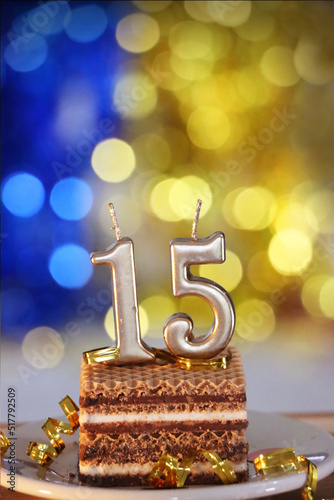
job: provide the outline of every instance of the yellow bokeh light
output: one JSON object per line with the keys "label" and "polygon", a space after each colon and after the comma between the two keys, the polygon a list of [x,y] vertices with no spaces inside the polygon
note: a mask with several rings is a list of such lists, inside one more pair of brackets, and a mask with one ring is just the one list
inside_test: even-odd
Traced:
{"label": "yellow bokeh light", "polygon": [[[217,264],[210,264],[202,265],[198,266],[199,270],[199,276],[204,277],[216,282],[224,288],[229,292],[235,289],[241,281],[243,274],[242,264],[240,259],[237,254],[229,250],[226,250],[226,259],[224,263],[219,265]],[[195,274],[198,272],[191,271]]]}
{"label": "yellow bokeh light", "polygon": [[[291,192],[292,197],[297,199],[298,200],[305,199],[309,198],[312,193],[315,192],[315,184],[309,180],[305,179],[305,181],[301,183],[294,187],[294,188]],[[316,222],[316,227],[318,227],[318,225]]]}
{"label": "yellow bokeh light", "polygon": [[115,107],[122,118],[133,119],[141,119],[146,117],[155,109],[157,101],[157,93],[155,84],[149,74],[142,71],[133,71],[124,75],[116,84],[113,96],[113,102]]}
{"label": "yellow bokeh light", "polygon": [[210,51],[212,44],[212,36],[210,30],[204,25],[195,21],[184,21],[177,24],[172,28],[169,38],[169,44],[174,54],[183,59],[197,59],[205,56]]}
{"label": "yellow bokeh light", "polygon": [[[204,57],[205,60],[216,61],[224,58],[228,56],[232,50],[234,39],[233,34],[230,29],[220,26],[213,24],[210,25],[210,30],[212,37],[212,44],[208,53]],[[215,76],[218,77],[217,73]]]}
{"label": "yellow bokeh light", "polygon": [[[106,234],[113,235],[107,209],[102,204],[113,201],[121,219],[128,220],[128,234],[140,239],[145,227],[151,229],[163,223],[169,231],[190,227],[198,197],[203,200],[198,236],[205,237],[201,219],[214,230],[220,220],[242,239],[241,245],[227,251],[227,261],[220,266],[196,266],[198,274],[218,282],[229,291],[236,289],[236,305],[253,290],[254,297],[267,299],[272,308],[277,304],[289,313],[288,297],[303,295],[305,318],[309,314],[328,323],[332,314],[323,290],[324,311],[321,307],[320,294],[330,276],[331,257],[330,238],[334,233],[334,200],[331,181],[330,143],[333,132],[331,113],[331,82],[334,77],[333,48],[328,41],[334,28],[328,5],[307,2],[300,6],[298,2],[233,0],[185,1],[134,1],[132,10],[126,9],[115,25],[119,51],[133,56],[125,58],[112,84],[113,111],[118,110],[125,139],[132,149],[135,161],[129,173],[124,170],[122,156],[111,166],[106,166],[98,212],[98,222]],[[187,298],[174,301],[177,309],[194,315],[196,333],[197,323],[206,332],[212,319],[210,307],[199,298]],[[118,194],[108,201],[108,182],[119,182],[117,174],[128,180],[114,186]],[[143,297],[154,294],[147,283]],[[321,273],[322,281],[308,281]],[[299,303],[292,302],[291,315]],[[107,164],[111,155],[106,153],[104,157]],[[245,244],[251,249],[246,257]]]}
{"label": "yellow bokeh light", "polygon": [[328,280],[328,275],[316,275],[318,276],[313,276],[306,281],[303,286],[301,295],[302,303],[304,307],[308,313],[315,317],[323,317],[323,313],[321,309],[320,302],[320,293],[323,286]]}
{"label": "yellow bokeh light", "polygon": [[323,313],[326,317],[330,319],[334,319],[334,278],[330,276],[323,285],[320,292],[319,303],[320,301],[320,307]]}
{"label": "yellow bokeh light", "polygon": [[248,20],[243,24],[235,28],[236,33],[242,38],[248,41],[256,42],[266,40],[272,33],[275,25],[273,17],[265,12],[258,11],[254,11]]}
{"label": "yellow bokeh light", "polygon": [[304,204],[294,200],[288,200],[281,205],[275,218],[274,225],[276,232],[284,230],[288,228],[293,228],[301,231],[311,236],[314,235],[315,230],[318,226],[316,217],[312,210]]}
{"label": "yellow bokeh light", "polygon": [[263,251],[254,255],[250,260],[247,269],[247,275],[252,286],[258,290],[265,292],[269,292],[275,289],[280,289],[282,286],[282,276],[275,271],[272,266],[269,260],[267,252]]}
{"label": "yellow bokeh light", "polygon": [[234,27],[239,26],[246,22],[250,15],[252,6],[249,0],[236,1],[224,0],[211,0],[206,2],[208,11],[211,16],[213,21],[228,27]]}
{"label": "yellow bokeh light", "polygon": [[150,71],[157,85],[166,90],[172,91],[176,91],[184,88],[190,84],[190,81],[177,75],[173,70],[171,66],[171,57],[172,53],[169,51],[165,51],[160,53],[156,56],[154,60]]}
{"label": "yellow bokeh light", "polygon": [[148,324],[149,335],[155,337],[162,338],[163,327],[168,317],[175,313],[176,311],[173,300],[169,296],[160,294],[155,294],[143,300],[140,304],[140,308],[145,312],[147,318]]}
{"label": "yellow bokeh light", "polygon": [[189,60],[185,60],[174,54],[172,54],[170,62],[172,68],[177,75],[187,80],[199,80],[204,79],[209,76],[213,66],[213,62],[201,59]]}
{"label": "yellow bokeh light", "polygon": [[[104,324],[105,329],[109,337],[115,342],[116,340],[115,326],[114,315],[114,311],[113,307],[110,307],[107,312],[105,317]],[[140,305],[138,308],[141,335],[144,336],[148,332],[148,328],[149,324],[146,312]]]}
{"label": "yellow bokeh light", "polygon": [[[218,77],[216,77],[217,95],[213,97],[216,98],[216,105],[219,105],[219,108],[226,112],[228,111],[232,111],[239,108],[239,97],[237,93],[236,87],[229,74],[225,75],[221,75]],[[215,101],[212,102],[215,104]]]}
{"label": "yellow bokeh light", "polygon": [[228,118],[225,113],[216,107],[210,106],[203,106],[196,109],[190,116],[187,125],[187,131],[191,140],[195,145],[204,149],[217,149],[223,145],[230,133],[230,124]]}
{"label": "yellow bokeh light", "polygon": [[269,101],[272,94],[272,88],[263,77],[256,66],[248,66],[236,75],[236,87],[245,105],[252,107],[264,105]]}
{"label": "yellow bokeh light", "polygon": [[305,270],[310,263],[312,258],[312,244],[310,238],[303,232],[293,229],[286,229],[278,233],[271,239],[268,252],[270,261],[275,269],[280,273],[284,275],[299,275]]}
{"label": "yellow bokeh light", "polygon": [[231,132],[228,137],[224,145],[224,149],[235,150],[239,146],[250,131],[250,125],[249,120],[246,113],[234,113],[230,112],[228,116],[230,124],[230,128]]}
{"label": "yellow bokeh light", "polygon": [[103,180],[107,182],[121,182],[128,178],[133,172],[135,168],[135,156],[132,148],[125,141],[114,138],[105,140],[97,144],[93,152],[91,162],[95,173]]}
{"label": "yellow bokeh light", "polygon": [[317,85],[322,85],[330,81],[334,76],[334,67],[332,55],[330,51],[326,52],[324,44],[313,39],[302,38],[297,45],[294,55],[294,62],[298,72],[302,78],[310,83]]}
{"label": "yellow bokeh light", "polygon": [[170,195],[171,191],[178,179],[174,178],[165,178],[157,183],[152,190],[150,197],[150,207],[154,215],[160,219],[166,221],[170,222],[174,222],[182,220],[182,216],[175,213],[170,204]]}
{"label": "yellow bokeh light", "polygon": [[[333,215],[334,211],[334,196],[333,191],[327,189],[323,189],[313,193],[307,200],[307,205],[316,217],[317,223],[314,229],[322,233],[329,234],[334,232],[334,219]],[[309,222],[312,224],[312,221]]]}
{"label": "yellow bokeh light", "polygon": [[181,219],[185,219],[192,220],[194,216],[194,212],[198,198],[202,200],[201,217],[203,217],[210,209],[212,202],[212,194],[208,183],[199,177],[193,175],[189,175],[183,177],[174,183],[170,191],[170,205],[174,213]]}
{"label": "yellow bokeh light", "polygon": [[46,326],[42,326],[30,330],[25,336],[22,343],[22,353],[27,362],[35,368],[39,370],[49,369],[55,367],[63,358],[65,351],[65,346],[62,338],[60,334],[52,328]]}
{"label": "yellow bokeh light", "polygon": [[160,135],[152,133],[140,135],[131,143],[135,154],[138,167],[144,167],[147,171],[150,167],[153,170],[163,171],[167,169],[171,161],[171,155],[172,157],[171,149],[167,141]]}
{"label": "yellow bokeh light", "polygon": [[[139,201],[133,197],[119,194],[110,193],[110,188],[108,185],[105,193],[109,193],[104,197],[104,201],[99,201],[100,207],[98,217],[100,227],[109,238],[114,238],[114,233],[112,229],[113,226],[108,205],[111,201],[114,205],[116,210],[118,222],[121,228],[126,226],[126,236],[132,236],[140,227],[143,220],[143,214],[141,210],[139,210]],[[98,199],[102,200],[102,192]]]}
{"label": "yellow bokeh light", "polygon": [[179,165],[185,163],[188,159],[190,143],[185,133],[177,128],[169,127],[163,129],[163,135],[166,140],[171,148],[172,156],[172,165]]}
{"label": "yellow bokeh light", "polygon": [[189,14],[189,16],[198,21],[206,23],[211,23],[212,19],[207,10],[207,2],[202,0],[197,1],[189,0],[185,0],[183,3],[185,11]]}
{"label": "yellow bokeh light", "polygon": [[164,45],[165,40],[168,39],[170,31],[177,21],[178,16],[177,15],[173,8],[162,11],[154,13],[154,19],[158,22],[160,34],[160,43],[162,42]]}
{"label": "yellow bokeh light", "polygon": [[281,87],[286,87],[291,86],[297,83],[299,79],[299,74],[298,74],[294,64],[294,58],[292,49],[290,47],[282,46],[273,46],[266,51],[261,59],[260,68],[264,76],[269,82]]}
{"label": "yellow bokeh light", "polygon": [[270,305],[265,301],[257,299],[247,299],[236,307],[236,333],[242,338],[249,341],[260,342],[266,340],[274,331],[276,323],[274,311]]}
{"label": "yellow bokeh light", "polygon": [[236,226],[241,229],[252,230],[261,230],[268,226],[275,216],[276,210],[276,204],[274,195],[266,188],[259,186],[256,186],[247,188],[237,195],[233,208],[233,214]]}
{"label": "yellow bokeh light", "polygon": [[216,102],[218,93],[217,80],[215,76],[211,75],[203,80],[194,82],[191,86],[190,91],[188,94],[188,98],[191,99],[191,102],[194,107],[199,106],[213,105]]}
{"label": "yellow bokeh light", "polygon": [[120,20],[116,29],[116,38],[120,46],[127,51],[134,53],[140,53],[148,51],[158,42],[160,34],[157,21],[148,15],[139,13],[131,14]]}
{"label": "yellow bokeh light", "polygon": [[236,223],[234,217],[233,210],[235,201],[237,198],[239,194],[243,192],[245,188],[238,188],[234,190],[233,190],[226,195],[223,201],[222,208],[222,212],[226,220],[232,227],[236,227]]}
{"label": "yellow bokeh light", "polygon": [[167,8],[172,2],[172,0],[133,0],[132,3],[138,8],[143,11],[148,12],[158,12],[163,10]]}

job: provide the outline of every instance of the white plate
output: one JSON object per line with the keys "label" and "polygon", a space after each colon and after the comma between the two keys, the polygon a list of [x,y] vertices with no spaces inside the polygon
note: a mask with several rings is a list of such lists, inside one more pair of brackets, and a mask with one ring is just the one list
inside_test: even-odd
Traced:
{"label": "white plate", "polygon": [[[51,499],[76,500],[87,500],[91,498],[99,500],[129,500],[135,498],[139,500],[202,500],[206,498],[213,500],[236,500],[257,498],[289,491],[300,488],[306,483],[306,472],[291,472],[279,477],[273,477],[264,479],[256,476],[252,464],[250,464],[250,480],[244,483],[229,485],[187,487],[180,489],[163,489],[159,490],[140,488],[99,488],[80,485],[77,480],[78,446],[78,432],[71,436],[64,436],[65,448],[61,455],[56,459],[47,472],[44,479],[39,479],[37,475],[37,465],[27,457],[25,452],[30,440],[42,442],[47,442],[39,424],[35,422],[17,427],[16,454],[16,469],[15,490],[32,495]],[[248,415],[249,423],[247,434],[250,446],[250,453],[268,448],[283,448],[289,446],[293,446],[297,454],[302,454],[311,459],[318,467],[318,477],[320,481],[334,471],[334,438],[324,431],[305,423],[275,414],[249,411]],[[7,487],[9,465],[8,460],[9,449],[2,462],[1,477],[2,487]],[[76,475],[70,479],[70,473]]]}

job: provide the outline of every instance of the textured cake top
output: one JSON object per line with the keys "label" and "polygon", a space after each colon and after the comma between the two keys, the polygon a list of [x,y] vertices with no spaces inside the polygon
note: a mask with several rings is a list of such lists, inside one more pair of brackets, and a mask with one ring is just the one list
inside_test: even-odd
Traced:
{"label": "textured cake top", "polygon": [[191,394],[201,396],[208,395],[229,394],[232,398],[245,392],[245,379],[240,355],[235,348],[230,347],[232,358],[228,365],[227,369],[214,370],[210,369],[197,371],[193,370],[184,370],[172,364],[152,364],[117,366],[110,364],[99,363],[88,365],[82,359],[80,385],[80,400],[88,398],[91,402],[100,395],[105,397],[120,398],[134,397],[138,398],[155,395],[176,396]]}

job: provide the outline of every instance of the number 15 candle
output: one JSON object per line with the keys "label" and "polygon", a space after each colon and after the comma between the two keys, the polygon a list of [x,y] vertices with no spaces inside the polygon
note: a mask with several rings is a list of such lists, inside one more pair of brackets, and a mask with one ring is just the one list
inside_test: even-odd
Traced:
{"label": "number 15 candle", "polygon": [[[179,359],[187,359],[206,360],[222,352],[226,347],[232,337],[235,321],[233,302],[225,289],[217,283],[202,277],[193,276],[190,271],[191,264],[221,263],[225,261],[225,250],[224,233],[216,232],[207,238],[197,239],[197,226],[201,204],[198,199],[191,238],[180,238],[172,240],[170,244],[173,294],[176,298],[192,295],[202,298],[210,305],[214,316],[213,325],[206,335],[199,337],[194,337],[192,320],[187,314],[179,313],[172,315],[167,321],[164,328],[164,336],[166,344],[171,353]],[[86,363],[107,361],[115,364],[124,364],[154,362],[161,350],[152,348],[144,343],[141,338],[139,320],[133,243],[130,238],[122,237],[117,221],[113,205],[110,202],[109,206],[117,241],[108,249],[91,253],[91,260],[94,265],[108,265],[112,270],[113,305],[117,346],[113,348],[104,348],[83,353]]]}

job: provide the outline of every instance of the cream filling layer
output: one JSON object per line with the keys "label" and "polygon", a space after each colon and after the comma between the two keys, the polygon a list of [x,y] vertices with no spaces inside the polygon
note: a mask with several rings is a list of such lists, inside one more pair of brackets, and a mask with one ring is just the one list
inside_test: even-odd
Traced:
{"label": "cream filling layer", "polygon": [[140,414],[132,413],[126,414],[122,413],[114,414],[108,414],[88,413],[81,409],[79,421],[81,425],[91,423],[101,424],[106,423],[115,423],[128,422],[126,423],[144,422],[171,421],[175,422],[188,421],[219,421],[224,422],[226,421],[247,420],[247,413],[245,410],[235,411],[216,411],[212,412],[208,411],[198,412],[160,413],[154,413]]}
{"label": "cream filling layer", "polygon": [[[84,475],[101,476],[129,475],[133,476],[140,475],[140,476],[149,474],[155,464],[152,461],[144,464],[124,464],[126,465],[118,464],[101,464],[96,466],[92,466],[80,463],[79,465],[80,473]],[[191,472],[194,474],[200,474],[202,473],[211,474],[213,470],[212,466],[208,463],[198,462],[191,465]],[[240,463],[235,463],[230,458],[230,461],[235,472],[242,472],[247,470],[246,456],[244,461]]]}

